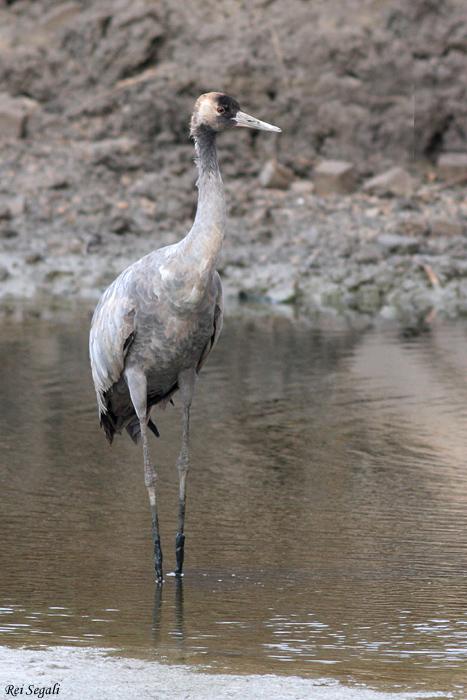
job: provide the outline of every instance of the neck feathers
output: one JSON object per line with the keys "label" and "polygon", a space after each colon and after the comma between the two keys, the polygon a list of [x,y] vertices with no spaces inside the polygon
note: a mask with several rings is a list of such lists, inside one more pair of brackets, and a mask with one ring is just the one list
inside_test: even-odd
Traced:
{"label": "neck feathers", "polygon": [[225,199],[223,185],[217,160],[216,141],[216,134],[211,128],[199,127],[192,134],[195,142],[196,160],[199,172],[197,184],[199,192],[196,216],[191,230],[184,241],[187,253],[192,259],[193,264],[203,277],[210,277],[215,267],[223,239],[225,227]]}
{"label": "neck feathers", "polygon": [[220,174],[217,157],[216,140],[216,134],[212,129],[205,127],[198,127],[193,135],[195,144],[196,162],[199,172],[200,178],[206,175],[216,175],[220,178]]}

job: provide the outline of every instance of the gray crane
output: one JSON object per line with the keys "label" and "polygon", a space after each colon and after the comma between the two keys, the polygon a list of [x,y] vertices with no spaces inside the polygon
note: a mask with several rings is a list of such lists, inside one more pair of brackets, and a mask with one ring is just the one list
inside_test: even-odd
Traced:
{"label": "gray crane", "polygon": [[164,409],[176,391],[180,391],[183,410],[183,431],[181,451],[177,461],[179,476],[179,507],[175,576],[182,576],[185,537],[186,481],[190,465],[189,446],[190,411],[197,375],[217,341],[222,327],[223,310],[221,280],[215,269],[225,230],[225,196],[217,159],[216,144],[217,133],[230,128],[242,127],[279,132],[279,128],[256,119],[242,112],[236,100],[222,93],[212,92],[200,96],[195,104],[190,133],[194,140],[199,177],[197,183],[199,192],[196,216],[190,232],[178,243],[153,251],[123,271],[104,293],[96,308],[92,319],[90,335],[90,360],[99,409],[100,422],[110,445],[115,435],[125,429],[136,444],[142,440],[145,483],[149,494],[154,542],[155,567],[158,584],[163,581],[161,548],[157,508],[157,475],[151,462],[148,441],[148,428],[158,437],[158,430],[151,418],[151,410],[156,405]]}

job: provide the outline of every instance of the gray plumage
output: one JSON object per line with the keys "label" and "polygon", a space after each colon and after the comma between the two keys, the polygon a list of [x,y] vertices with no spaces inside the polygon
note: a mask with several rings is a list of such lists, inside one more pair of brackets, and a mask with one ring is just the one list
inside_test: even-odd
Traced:
{"label": "gray plumage", "polygon": [[151,504],[157,580],[162,582],[162,553],[160,545],[156,493],[157,477],[150,460],[147,433],[148,426],[157,436],[159,432],[149,416],[154,405],[164,408],[175,392],[180,390],[184,412],[182,448],[177,464],[180,478],[179,524],[176,542],[177,575],[182,576],[184,545],[184,525],[186,494],[186,479],[189,468],[189,418],[195,383],[198,373],[218,339],[222,325],[222,291],[220,278],[215,268],[225,230],[225,197],[216,154],[216,134],[222,130],[240,126],[273,131],[281,130],[242,113],[236,100],[221,93],[207,93],[197,100],[191,121],[191,135],[194,139],[199,173],[197,184],[199,195],[197,212],[191,231],[179,243],[156,250],[128,267],[104,293],[93,315],[90,336],[90,354],[92,374],[97,396],[101,424],[111,445],[115,434],[125,429],[136,443],[142,438],[145,478]]}

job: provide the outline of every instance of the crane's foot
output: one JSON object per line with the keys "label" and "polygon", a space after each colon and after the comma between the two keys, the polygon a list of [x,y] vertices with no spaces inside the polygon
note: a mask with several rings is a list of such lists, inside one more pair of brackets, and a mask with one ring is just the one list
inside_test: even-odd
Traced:
{"label": "crane's foot", "polygon": [[156,579],[157,583],[162,583],[163,581],[162,564],[163,558],[160,540],[159,536],[154,537],[154,563],[156,574]]}
{"label": "crane's foot", "polygon": [[178,533],[176,537],[175,545],[176,561],[175,575],[180,578],[183,574],[182,572],[183,568],[184,556],[184,551],[185,535],[182,533]]}

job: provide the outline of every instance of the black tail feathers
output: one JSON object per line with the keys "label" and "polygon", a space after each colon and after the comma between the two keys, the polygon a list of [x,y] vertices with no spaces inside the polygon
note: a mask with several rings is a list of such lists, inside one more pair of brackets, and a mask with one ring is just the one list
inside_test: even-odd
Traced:
{"label": "black tail feathers", "polygon": [[152,420],[153,419],[149,419],[148,424],[148,426],[155,436],[159,438],[160,436],[160,434],[157,427]]}
{"label": "black tail feathers", "polygon": [[114,437],[116,430],[113,422],[107,414],[101,412],[100,419],[100,425],[104,430],[106,438],[110,446],[112,445]]}
{"label": "black tail feathers", "polygon": [[[126,426],[126,430],[129,435],[135,444],[139,443],[141,432],[139,420],[135,416]],[[148,427],[153,433],[157,437],[161,437],[157,427],[152,420],[152,419],[148,419]]]}
{"label": "black tail feathers", "polygon": [[[121,418],[117,418],[116,423],[113,419],[113,415],[102,413],[100,417],[100,422],[101,426],[104,430],[109,445],[112,445],[116,433],[120,433],[123,427]],[[125,426],[127,432],[135,444],[139,443],[141,431],[139,420],[135,415]],[[148,423],[148,427],[156,437],[161,437],[157,427],[150,417]]]}

